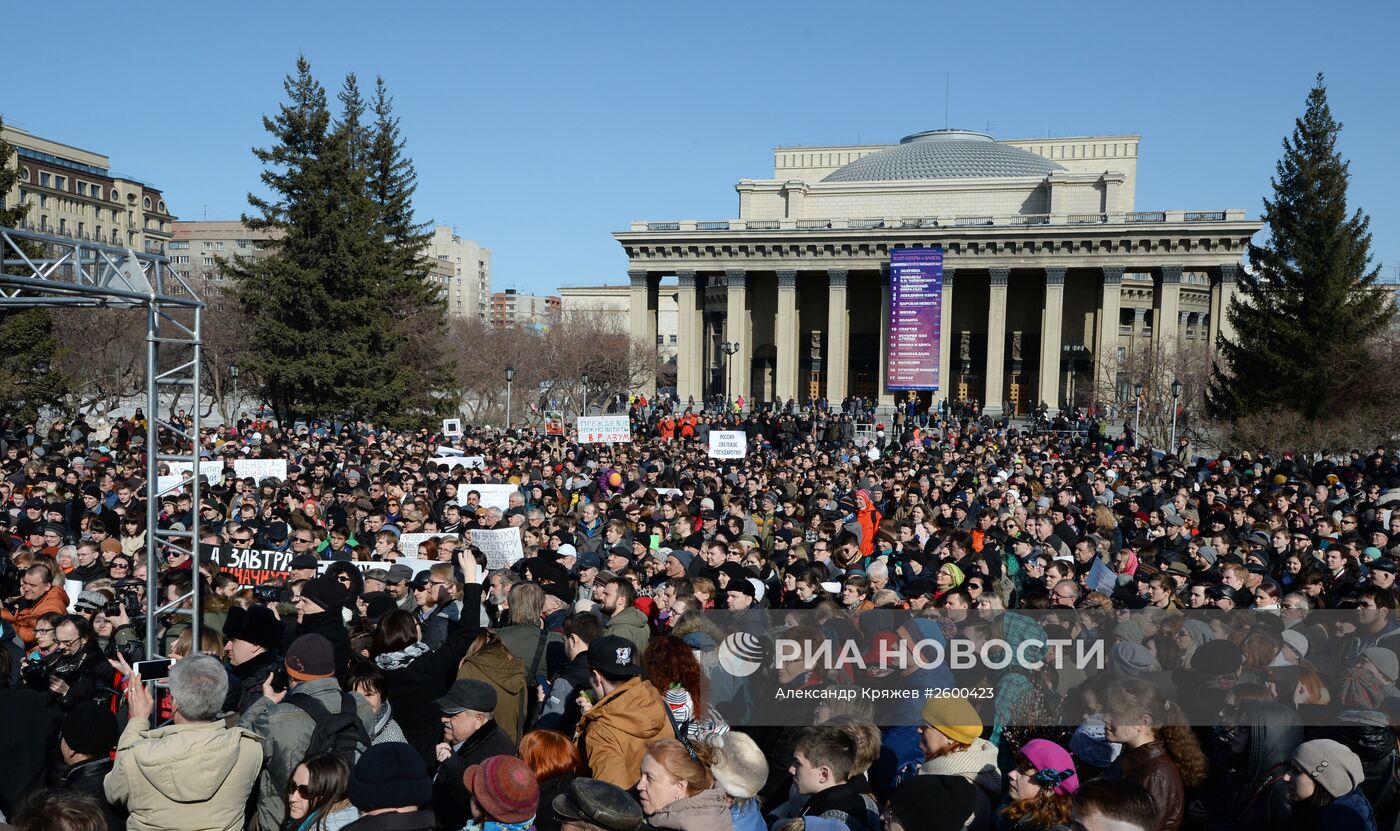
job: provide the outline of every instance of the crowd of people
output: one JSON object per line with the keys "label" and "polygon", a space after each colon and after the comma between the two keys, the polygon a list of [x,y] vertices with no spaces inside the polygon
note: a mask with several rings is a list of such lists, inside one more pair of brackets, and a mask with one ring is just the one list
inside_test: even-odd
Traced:
{"label": "crowd of people", "polygon": [[[1400,829],[1400,604],[1394,587],[1400,544],[1400,465],[1386,448],[1318,459],[1252,452],[1193,459],[1155,452],[1110,429],[1040,432],[958,410],[863,425],[869,411],[771,407],[706,414],[638,400],[630,408],[631,442],[593,445],[535,432],[470,429],[461,438],[327,421],[287,427],[250,419],[202,433],[201,503],[186,488],[159,495],[159,522],[168,531],[198,530],[198,562],[179,548],[148,558],[146,454],[145,419],[7,426],[0,441],[0,758],[0,816],[19,829],[388,829],[782,831],[1309,829]],[[799,641],[1072,643],[1101,650],[1103,668],[1075,670],[1037,663],[881,672],[866,678],[790,656],[746,680],[729,673],[720,648],[736,625],[771,659],[777,636]],[[286,553],[286,574],[249,586],[224,565],[248,550]],[[516,528],[523,556],[509,565],[487,559],[472,533]],[[905,708],[823,693],[852,686],[928,690]],[[238,479],[236,459],[286,459],[286,479]],[[710,458],[709,431],[745,430],[745,458]],[[505,503],[484,505],[479,485],[512,485]],[[140,664],[149,649],[170,664]],[[158,643],[145,644],[150,615]]]}

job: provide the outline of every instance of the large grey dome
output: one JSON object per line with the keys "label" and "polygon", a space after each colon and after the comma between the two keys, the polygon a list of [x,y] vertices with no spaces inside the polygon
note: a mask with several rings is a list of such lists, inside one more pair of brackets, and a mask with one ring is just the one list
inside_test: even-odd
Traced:
{"label": "large grey dome", "polygon": [[995,142],[990,135],[962,130],[933,130],[906,136],[898,145],[872,153],[843,166],[825,177],[824,182],[851,182],[932,179],[1042,176],[1065,169],[1061,166],[1026,150]]}

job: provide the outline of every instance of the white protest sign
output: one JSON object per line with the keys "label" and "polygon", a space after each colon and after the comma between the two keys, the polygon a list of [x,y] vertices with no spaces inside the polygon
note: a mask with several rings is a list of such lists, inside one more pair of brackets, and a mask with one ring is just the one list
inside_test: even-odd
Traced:
{"label": "white protest sign", "polygon": [[168,493],[183,490],[181,486],[185,479],[185,475],[181,474],[176,474],[172,475],[163,475],[158,477],[157,482],[157,494],[162,496]]}
{"label": "white protest sign", "polygon": [[720,459],[740,459],[746,457],[747,439],[745,431],[716,431],[712,430],[709,434],[709,457]]}
{"label": "white protest sign", "polygon": [[414,533],[402,533],[399,538],[399,550],[406,557],[415,557],[418,553],[420,545],[424,542],[444,536],[456,536],[450,534],[438,533],[416,532]]}
{"label": "white protest sign", "polygon": [[520,531],[516,527],[496,530],[472,530],[471,535],[471,544],[482,551],[487,556],[487,569],[497,569],[509,567],[523,557],[523,547]]}
{"label": "white protest sign", "polygon": [[69,600],[68,613],[76,613],[76,607],[79,597],[83,590],[83,583],[70,578],[65,580],[63,587],[64,591],[68,593]]}
{"label": "white protest sign", "polygon": [[485,460],[483,456],[454,456],[450,457],[439,457],[433,461],[440,466],[444,464],[448,467],[449,471],[458,468],[464,468],[470,470],[485,468]]}
{"label": "white protest sign", "polygon": [[408,566],[416,576],[421,571],[427,570],[437,562],[419,559],[401,558],[393,563],[386,561],[322,561],[318,563],[318,574],[325,574],[334,562],[348,562],[363,573],[376,569],[383,569],[387,570],[390,565],[399,564]]}
{"label": "white protest sign", "polygon": [[250,477],[259,482],[268,478],[276,478],[280,480],[285,480],[287,476],[287,459],[237,459],[234,463],[236,476],[241,479]]}
{"label": "white protest sign", "polygon": [[629,417],[625,415],[615,415],[613,416],[580,416],[577,421],[578,443],[628,443],[632,442]]}
{"label": "white protest sign", "polygon": [[682,491],[677,488],[655,488],[656,493],[661,496],[667,497],[682,496]]}
{"label": "white protest sign", "polygon": [[441,431],[443,435],[455,438],[463,436],[461,420],[454,418],[442,420],[442,427]]}
{"label": "white protest sign", "polygon": [[505,511],[509,506],[509,499],[510,495],[519,491],[518,485],[508,484],[458,484],[458,504],[464,506],[468,504],[467,500],[469,492],[475,491],[480,494],[480,507],[495,507]]}

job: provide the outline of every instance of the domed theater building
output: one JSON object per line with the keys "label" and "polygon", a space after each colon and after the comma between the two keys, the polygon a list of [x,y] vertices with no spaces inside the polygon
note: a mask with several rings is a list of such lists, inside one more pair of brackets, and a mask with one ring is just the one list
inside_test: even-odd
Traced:
{"label": "domed theater building", "polygon": [[654,343],[659,294],[674,292],[678,304],[676,392],[681,401],[716,394],[762,401],[878,397],[886,407],[913,391],[928,403],[973,399],[994,415],[1047,402],[1052,409],[1123,396],[1125,351],[1147,343],[1168,351],[1192,341],[1215,342],[1246,246],[1261,224],[1238,210],[1137,210],[1135,188],[1140,137],[1133,135],[1007,140],[960,130],[934,130],[907,136],[897,144],[776,148],[772,179],[740,179],[738,219],[639,221],[614,235],[629,257],[631,332]]}

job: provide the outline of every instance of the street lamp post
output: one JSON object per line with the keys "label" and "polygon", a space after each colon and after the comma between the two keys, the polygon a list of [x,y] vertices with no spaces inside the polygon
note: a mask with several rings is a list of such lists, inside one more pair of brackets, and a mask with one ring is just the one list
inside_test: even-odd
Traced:
{"label": "street lamp post", "polygon": [[730,342],[727,341],[720,344],[720,349],[726,355],[725,398],[727,409],[732,398],[732,365],[733,355],[739,351],[740,345],[738,341]]}
{"label": "street lamp post", "polygon": [[1172,403],[1171,426],[1171,438],[1168,453],[1176,453],[1176,440],[1178,404],[1182,391],[1182,385],[1179,380],[1174,380],[1171,385]]}
{"label": "street lamp post", "polygon": [[589,376],[587,372],[581,374],[582,392],[582,401],[580,415],[585,416],[588,414],[587,403]]}
{"label": "street lamp post", "polygon": [[1140,421],[1143,391],[1144,389],[1143,384],[1139,382],[1134,384],[1135,405],[1134,430],[1134,442],[1140,442]]}
{"label": "street lamp post", "polygon": [[507,366],[505,372],[507,383],[507,410],[505,422],[506,429],[509,430],[511,426],[512,404],[512,384],[515,373],[514,366]]}
{"label": "street lamp post", "polygon": [[231,410],[233,414],[235,421],[237,420],[237,385],[240,369],[237,364],[230,364],[229,369],[229,373],[232,383],[231,404],[232,402]]}

